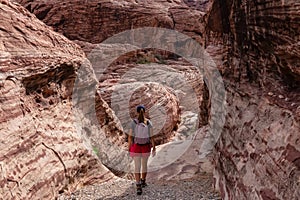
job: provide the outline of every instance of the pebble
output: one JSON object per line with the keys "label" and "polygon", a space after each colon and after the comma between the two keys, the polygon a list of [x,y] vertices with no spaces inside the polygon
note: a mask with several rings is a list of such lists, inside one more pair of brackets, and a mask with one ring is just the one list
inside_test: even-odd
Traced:
{"label": "pebble", "polygon": [[283,99],[285,97],[282,95],[277,96],[281,99]]}
{"label": "pebble", "polygon": [[273,96],[273,93],[271,92],[268,93],[269,96]]}
{"label": "pebble", "polygon": [[136,190],[134,182],[132,180],[122,179],[113,180],[103,183],[103,184],[87,186],[75,192],[68,196],[64,194],[58,197],[58,200],[88,200],[95,199],[93,200],[107,199],[111,200],[116,199],[137,200],[141,199],[145,200],[168,199],[172,200],[179,199],[193,199],[197,200],[201,199],[210,200],[220,200],[221,198],[217,192],[213,191],[212,184],[212,178],[203,177],[205,178],[201,178],[185,181],[165,181],[161,182],[149,183],[147,187],[143,188],[143,194],[140,196],[136,195]]}

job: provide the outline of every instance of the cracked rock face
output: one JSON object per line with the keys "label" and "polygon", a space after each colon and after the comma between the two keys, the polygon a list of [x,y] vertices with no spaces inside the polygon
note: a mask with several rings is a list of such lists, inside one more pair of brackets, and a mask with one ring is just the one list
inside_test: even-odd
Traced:
{"label": "cracked rock face", "polygon": [[[205,29],[205,20],[204,13],[212,6],[210,2],[203,3],[200,10],[191,9],[188,5],[181,1],[176,0],[168,1],[132,1],[128,0],[122,1],[89,1],[83,4],[79,1],[42,1],[34,1],[18,0],[17,2],[21,4],[41,20],[58,32],[61,33],[81,46],[87,55],[95,50],[97,44],[112,36],[125,30],[144,27],[161,27],[179,30],[200,42],[203,43],[203,36]],[[172,135],[173,130],[179,121],[179,109],[176,107],[178,103],[170,103],[168,109],[172,108],[168,113],[175,116],[169,115],[170,120],[168,120],[166,125],[161,132],[161,135],[165,133],[168,135],[162,140],[164,141]],[[104,112],[98,112],[98,113],[101,126],[106,119],[105,115],[99,114]],[[105,100],[111,107],[109,98],[102,93]],[[198,92],[202,90],[202,86],[194,89]],[[107,74],[114,74],[114,71],[108,71]],[[130,110],[134,110],[134,103]],[[117,67],[126,68],[120,65]],[[131,114],[132,118],[135,113]],[[126,124],[125,128],[129,128]],[[122,69],[117,70],[122,72]],[[123,122],[123,125],[127,123]]]}
{"label": "cracked rock face", "polygon": [[[52,26],[54,30],[66,36],[80,45],[87,55],[96,47],[96,44],[119,32],[132,28],[147,27],[147,26],[177,29],[190,36],[200,42],[203,42],[203,35],[205,22],[204,13],[209,7],[210,3],[205,3],[201,10],[192,10],[184,3],[180,1],[143,1],[139,2],[133,1],[90,1],[85,4],[75,1],[63,1],[65,2],[51,1],[44,2],[36,1],[17,1],[48,25]],[[140,103],[139,97],[147,93],[143,90],[150,91],[151,95],[145,98],[147,107],[150,107],[160,101],[162,101],[162,107],[167,117],[163,118],[155,117],[159,113],[146,113],[157,119],[152,121],[157,124],[157,144],[166,143],[174,134],[174,130],[176,130],[180,121],[180,109],[191,110],[206,120],[207,116],[199,111],[200,108],[205,107],[202,98],[202,92],[204,85],[201,75],[195,78],[195,74],[189,67],[185,69],[185,64],[177,63],[172,67],[184,76],[184,75],[196,96],[189,96],[187,88],[183,90],[179,89],[175,92],[156,84],[149,85],[136,91],[129,103],[130,116],[135,118],[135,106]],[[114,89],[117,79],[110,78],[106,81],[100,80],[103,92],[97,92],[102,96],[96,99],[96,108],[100,126],[102,127],[105,133],[116,145],[125,146],[123,131],[127,132],[128,128],[128,115],[125,121],[121,116],[120,119],[126,130],[122,130],[118,124],[118,119],[115,119],[114,114],[106,111],[109,109],[101,97],[111,106],[110,91]],[[93,146],[97,148],[97,142],[100,136],[91,134],[86,135],[92,140]],[[175,94],[187,102],[182,108],[179,107],[178,98]],[[175,77],[167,77],[160,76],[161,80],[167,79],[168,82],[174,82]],[[131,67],[118,65],[112,67],[121,67],[117,71],[127,70]],[[106,160],[107,155],[99,156],[102,161]],[[113,70],[107,72],[108,75],[117,74]],[[191,98],[196,104],[187,103]],[[202,124],[203,120],[199,120],[194,123]],[[182,128],[182,138],[186,137]],[[79,10],[90,13],[76,12]],[[104,154],[103,147],[100,151]],[[154,59],[150,62],[158,62]],[[188,23],[185,18],[189,18]],[[161,69],[160,73],[165,72]],[[191,109],[194,105],[195,109]],[[203,123],[206,124],[207,120]]]}
{"label": "cracked rock face", "polygon": [[[300,196],[299,192],[300,168],[299,170],[300,134],[299,121],[300,117],[299,96],[300,64],[299,24],[299,4],[294,1],[244,1],[240,0],[182,1],[88,1],[85,5],[78,1],[40,1],[18,0],[24,6],[56,31],[77,42],[84,50],[87,55],[94,45],[121,31],[133,28],[148,26],[171,28],[181,31],[196,39],[214,59],[225,82],[227,103],[227,112],[225,124],[215,148],[214,155],[216,186],[220,191],[223,199],[296,199]],[[112,124],[117,133],[122,133],[114,120],[108,122],[104,119],[114,119],[113,113],[102,112],[110,106],[104,102],[110,100],[109,94],[106,96],[99,86],[98,114],[107,116],[99,119],[100,124]],[[3,76],[0,86],[5,85],[9,101],[14,101],[17,97],[11,95],[20,90],[15,85],[15,78]],[[109,91],[118,80],[118,73],[112,74],[101,86]],[[14,110],[9,116],[20,116],[23,111],[13,104],[3,106],[7,110]],[[188,157],[194,162],[189,162],[192,166],[188,166],[186,171],[199,171],[193,167],[199,160]],[[173,165],[172,170],[184,171],[185,167],[177,167]],[[46,96],[51,93],[51,86],[44,92]],[[164,179],[175,174],[184,175],[184,173],[170,173]],[[110,134],[109,125],[104,133]],[[212,127],[207,126],[200,130],[208,130]],[[9,63],[9,59],[4,59],[2,63]],[[2,121],[6,120],[6,114],[3,114]],[[32,88],[29,81],[24,81]],[[178,166],[183,163],[179,159]],[[15,184],[12,180],[8,184]],[[100,96],[106,97],[104,101]]]}
{"label": "cracked rock face", "polygon": [[61,33],[70,39],[92,43],[99,43],[115,34],[129,29],[145,27],[161,27],[179,30],[203,43],[203,35],[205,28],[205,19],[204,14],[209,10],[211,3],[203,3],[201,10],[190,9],[185,3],[179,0],[173,0],[169,1],[163,0],[154,1],[148,0],[138,1],[128,0],[116,1],[118,0],[102,1],[88,1],[83,4],[80,0],[70,1],[72,0],[62,1],[55,0],[51,1],[41,1],[15,0],[37,16],[37,17],[48,25],[53,27],[55,31]]}
{"label": "cracked rock face", "polygon": [[0,199],[54,199],[60,191],[75,188],[80,185],[88,183],[96,179],[103,180],[110,178],[112,174],[96,159],[92,152],[86,148],[79,134],[81,130],[77,130],[74,121],[73,105],[71,101],[72,89],[77,71],[85,58],[84,54],[77,45],[61,35],[53,31],[25,9],[8,1],[0,0],[0,34],[1,38],[0,45],[0,129],[1,136],[0,141]]}
{"label": "cracked rock face", "polygon": [[[144,104],[146,108],[146,116],[151,119],[154,127],[154,132],[157,144],[162,144],[168,142],[174,135],[181,121],[181,113],[189,111],[194,112],[196,115],[201,114],[199,106],[203,103],[202,94],[204,84],[200,74],[192,76],[200,72],[195,67],[179,61],[169,65],[152,63],[150,64],[132,64],[114,65],[110,66],[108,72],[103,79],[104,81],[100,82],[98,91],[106,102],[111,106],[122,123],[126,133],[129,128],[129,125],[132,119],[137,117],[136,108],[137,105]],[[129,110],[129,113],[125,113],[124,110]],[[191,101],[196,103],[191,105]]]}
{"label": "cracked rock face", "polygon": [[299,4],[294,1],[241,1],[215,1],[213,8],[216,12],[212,12],[209,18],[210,35],[208,51],[216,57],[222,55],[223,64],[220,68],[227,83],[227,94],[228,112],[225,125],[220,139],[216,147],[216,174],[217,185],[224,199],[298,199],[300,195],[300,170],[299,166],[300,152],[299,102],[300,98],[299,84],[300,76],[299,72],[300,54],[300,30],[298,23],[300,15]]}

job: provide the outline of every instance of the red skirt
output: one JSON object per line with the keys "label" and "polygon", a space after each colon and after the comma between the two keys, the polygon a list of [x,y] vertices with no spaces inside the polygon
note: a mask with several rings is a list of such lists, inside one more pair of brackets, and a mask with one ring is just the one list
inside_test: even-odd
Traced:
{"label": "red skirt", "polygon": [[150,156],[151,148],[151,144],[140,145],[133,143],[135,144],[131,145],[129,152],[130,150],[130,156],[133,157],[139,156],[140,157],[148,157]]}

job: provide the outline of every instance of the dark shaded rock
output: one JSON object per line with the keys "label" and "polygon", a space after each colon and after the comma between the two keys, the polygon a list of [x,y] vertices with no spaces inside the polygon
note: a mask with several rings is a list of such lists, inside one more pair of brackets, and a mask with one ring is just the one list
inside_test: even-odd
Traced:
{"label": "dark shaded rock", "polygon": [[216,57],[221,55],[222,62],[219,66],[225,80],[227,88],[228,115],[221,137],[216,147],[216,170],[217,184],[224,199],[297,199],[299,195],[299,181],[300,173],[298,165],[299,139],[300,135],[299,118],[299,102],[300,98],[299,83],[300,43],[299,45],[300,33],[298,23],[300,15],[298,3],[290,1],[273,1],[269,2],[261,1],[215,1],[213,7],[215,11],[211,13],[209,18],[208,47],[209,52]]}

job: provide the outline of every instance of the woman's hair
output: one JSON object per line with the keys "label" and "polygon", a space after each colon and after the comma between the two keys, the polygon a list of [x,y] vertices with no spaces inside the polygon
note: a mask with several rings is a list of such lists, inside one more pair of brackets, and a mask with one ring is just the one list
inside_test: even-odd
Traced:
{"label": "woman's hair", "polygon": [[142,107],[138,107],[137,112],[139,113],[138,118],[139,123],[140,123],[144,122],[145,116],[145,108],[141,106]]}

